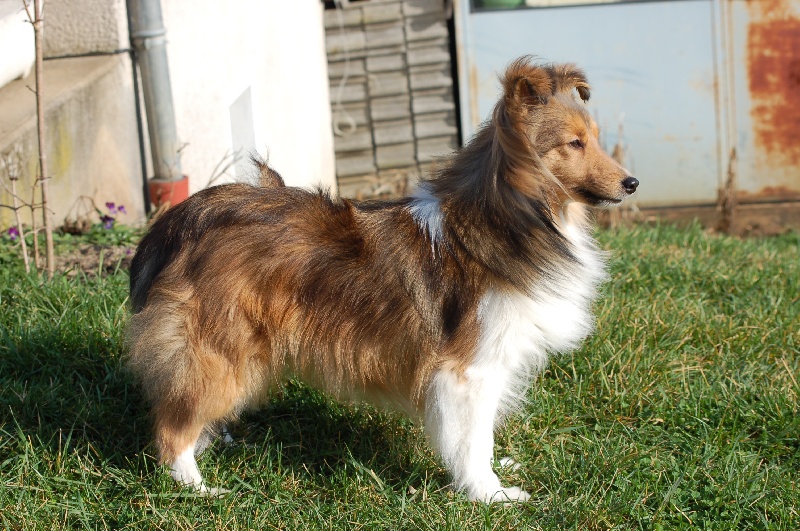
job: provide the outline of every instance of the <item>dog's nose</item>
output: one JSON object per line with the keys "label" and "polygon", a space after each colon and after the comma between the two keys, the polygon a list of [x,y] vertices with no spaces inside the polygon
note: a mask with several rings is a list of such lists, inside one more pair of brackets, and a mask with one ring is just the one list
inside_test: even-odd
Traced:
{"label": "dog's nose", "polygon": [[624,189],[627,194],[633,194],[636,190],[640,182],[635,178],[630,176],[622,181],[622,185]]}

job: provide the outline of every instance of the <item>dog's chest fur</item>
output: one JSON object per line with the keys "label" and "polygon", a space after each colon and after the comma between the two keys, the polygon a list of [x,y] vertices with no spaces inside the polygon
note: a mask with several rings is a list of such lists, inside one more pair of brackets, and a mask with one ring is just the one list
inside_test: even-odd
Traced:
{"label": "dog's chest fur", "polygon": [[489,291],[481,299],[478,310],[480,334],[476,356],[469,370],[491,380],[499,388],[502,411],[508,411],[519,403],[533,376],[545,367],[550,354],[574,350],[592,332],[594,320],[591,310],[599,285],[606,277],[604,256],[582,226],[565,223],[562,228],[571,245],[576,261],[552,272],[552,276],[525,292],[517,290]]}
{"label": "dog's chest fur", "polygon": [[[557,264],[548,264],[547,272],[536,285],[530,286],[527,290],[509,289],[501,291],[489,289],[480,300],[478,310],[480,333],[477,352],[472,367],[505,367],[525,373],[535,372],[543,367],[549,353],[565,352],[576,348],[591,333],[594,321],[591,312],[591,305],[597,294],[598,287],[606,278],[605,253],[598,249],[584,220],[583,207],[574,203],[566,207],[559,220],[558,227],[565,238],[575,259]],[[422,185],[416,193],[409,210],[421,230],[430,237],[433,249],[443,237],[445,220],[438,200]]]}

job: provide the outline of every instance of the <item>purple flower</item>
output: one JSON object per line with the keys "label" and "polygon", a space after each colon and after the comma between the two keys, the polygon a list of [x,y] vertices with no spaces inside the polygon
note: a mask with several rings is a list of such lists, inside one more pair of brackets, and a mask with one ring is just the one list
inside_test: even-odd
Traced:
{"label": "purple flower", "polygon": [[7,231],[7,233],[9,237],[12,241],[16,241],[20,236],[20,233],[17,227],[10,227]]}
{"label": "purple flower", "polygon": [[104,215],[100,217],[100,221],[102,222],[105,229],[109,229],[113,228],[115,220],[115,218],[108,215]]}
{"label": "purple flower", "polygon": [[115,203],[111,202],[106,202],[105,205],[111,214],[115,214],[117,211],[117,207],[116,209]]}
{"label": "purple flower", "polygon": [[117,212],[121,214],[127,214],[127,212],[124,206],[125,205],[119,205],[117,208]]}

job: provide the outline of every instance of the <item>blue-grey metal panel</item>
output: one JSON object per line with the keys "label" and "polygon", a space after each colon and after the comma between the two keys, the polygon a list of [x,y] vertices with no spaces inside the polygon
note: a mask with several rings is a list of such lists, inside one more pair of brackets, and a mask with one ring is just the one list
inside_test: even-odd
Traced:
{"label": "blue-grey metal panel", "polygon": [[459,1],[460,49],[462,124],[466,138],[473,133],[477,124],[489,115],[499,93],[498,75],[510,61],[521,55],[532,54],[550,62],[574,62],[586,70],[593,89],[589,107],[603,129],[604,142],[609,150],[616,144],[619,119],[624,116],[624,142],[628,145],[627,165],[642,183],[635,197],[641,206],[714,203],[721,178],[717,116],[715,105],[714,14],[712,0],[603,4],[591,6],[527,9],[509,11],[471,12],[465,1]]}

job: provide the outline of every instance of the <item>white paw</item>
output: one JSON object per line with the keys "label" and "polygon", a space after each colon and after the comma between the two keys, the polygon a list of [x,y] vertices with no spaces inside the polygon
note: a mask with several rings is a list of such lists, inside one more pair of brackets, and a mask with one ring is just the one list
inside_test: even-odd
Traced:
{"label": "white paw", "polygon": [[499,483],[492,486],[484,485],[478,488],[467,489],[467,497],[473,501],[479,501],[485,503],[506,503],[527,502],[532,496],[518,487],[501,487]]}
{"label": "white paw", "polygon": [[488,492],[478,495],[469,495],[470,499],[474,501],[480,501],[484,503],[508,503],[525,502],[530,499],[530,494],[518,487],[505,487],[493,492]]}
{"label": "white paw", "polygon": [[198,487],[196,487],[196,491],[204,496],[209,497],[220,497],[225,495],[231,492],[229,489],[212,487],[208,487],[204,484],[202,484]]}
{"label": "white paw", "polygon": [[491,501],[504,502],[527,502],[531,498],[530,494],[518,487],[506,487],[494,495]]}

